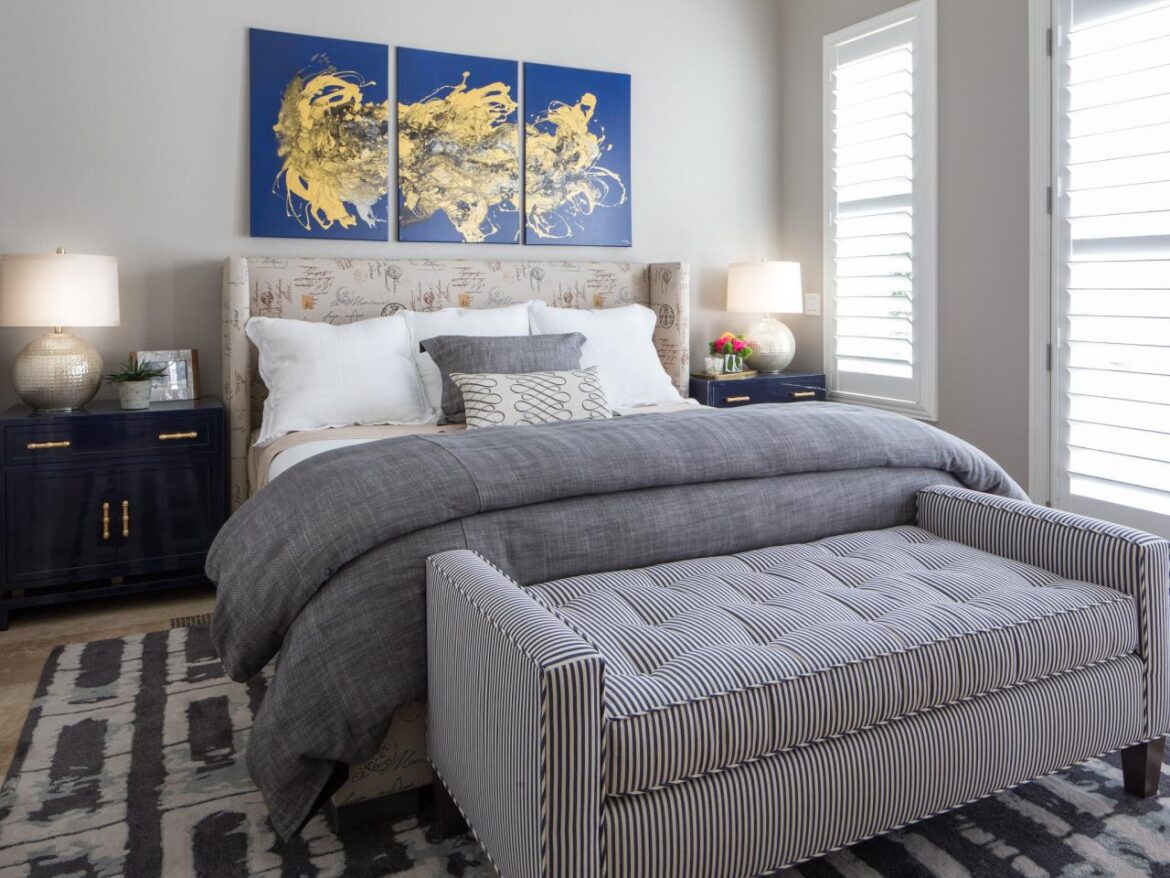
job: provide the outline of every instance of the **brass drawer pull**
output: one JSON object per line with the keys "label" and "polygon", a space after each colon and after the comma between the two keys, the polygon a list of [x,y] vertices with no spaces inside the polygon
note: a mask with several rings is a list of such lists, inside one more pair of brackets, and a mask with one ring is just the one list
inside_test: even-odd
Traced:
{"label": "brass drawer pull", "polygon": [[724,402],[730,403],[747,402],[751,399],[750,395],[743,395],[739,396],[731,396],[726,398]]}
{"label": "brass drawer pull", "polygon": [[67,448],[71,446],[71,440],[61,440],[59,441],[31,442],[26,445],[27,450],[39,450],[52,449]]}
{"label": "brass drawer pull", "polygon": [[127,537],[130,535],[129,500],[123,500],[121,505],[122,509],[122,537]]}
{"label": "brass drawer pull", "polygon": [[108,501],[102,503],[102,539],[106,541],[110,540],[110,504]]}
{"label": "brass drawer pull", "polygon": [[187,432],[163,433],[158,434],[158,439],[161,441],[192,439],[198,438],[198,431],[189,431]]}
{"label": "brass drawer pull", "polygon": [[795,392],[791,395],[794,399],[809,398],[813,398],[817,395],[815,391],[803,391],[799,392]]}

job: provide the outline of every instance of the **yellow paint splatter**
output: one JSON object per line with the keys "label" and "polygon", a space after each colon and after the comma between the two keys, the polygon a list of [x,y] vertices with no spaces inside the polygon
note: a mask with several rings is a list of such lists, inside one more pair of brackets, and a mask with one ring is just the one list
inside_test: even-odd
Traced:
{"label": "yellow paint splatter", "polygon": [[569,238],[573,234],[574,218],[591,214],[599,207],[619,206],[627,200],[626,187],[619,174],[603,166],[601,161],[607,148],[604,135],[589,130],[598,99],[592,93],[585,93],[576,104],[553,102],[545,114],[526,124],[526,207],[528,228],[542,238]]}
{"label": "yellow paint splatter", "polygon": [[403,197],[401,223],[423,222],[438,212],[444,213],[466,242],[480,242],[500,229],[490,216],[493,209],[515,212],[519,191],[519,126],[508,119],[518,108],[507,85],[501,81],[470,89],[467,84],[469,73],[465,72],[459,85],[444,86],[417,102],[398,105],[398,146],[399,186]]}
{"label": "yellow paint splatter", "polygon": [[279,194],[283,184],[287,214],[308,231],[314,222],[324,230],[336,224],[343,228],[354,228],[359,218],[372,228],[377,224],[373,206],[388,192],[389,139],[388,134],[388,103],[363,103],[363,88],[372,85],[355,72],[341,72],[331,69],[307,78],[299,73],[286,86],[274,130],[278,141],[278,155],[284,159],[274,190]]}

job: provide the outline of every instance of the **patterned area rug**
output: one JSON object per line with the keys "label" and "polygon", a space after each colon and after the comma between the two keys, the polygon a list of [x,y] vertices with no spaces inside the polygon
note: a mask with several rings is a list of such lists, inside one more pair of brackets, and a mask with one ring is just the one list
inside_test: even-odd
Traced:
{"label": "patterned area rug", "polygon": [[[475,841],[464,836],[434,846],[426,841],[426,814],[379,829],[336,836],[321,815],[313,819],[299,839],[284,844],[271,831],[262,800],[243,767],[243,745],[266,682],[233,683],[224,676],[205,628],[177,628],[134,637],[58,647],[48,661],[8,777],[0,793],[0,874],[1,878],[67,876],[195,876],[199,878],[250,876],[467,876],[494,875]],[[782,873],[787,876],[870,878],[1013,875],[1019,878],[1170,875],[1170,800],[1137,800],[1124,794],[1115,756],[1033,783]]]}

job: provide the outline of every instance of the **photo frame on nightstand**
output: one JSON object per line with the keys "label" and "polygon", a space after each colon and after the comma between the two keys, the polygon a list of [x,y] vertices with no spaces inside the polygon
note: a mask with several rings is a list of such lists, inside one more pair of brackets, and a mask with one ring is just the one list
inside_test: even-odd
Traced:
{"label": "photo frame on nightstand", "polygon": [[151,402],[190,400],[200,399],[200,387],[198,353],[197,349],[178,349],[176,350],[138,351],[131,353],[131,359],[138,363],[148,361],[163,369],[165,373],[151,380]]}

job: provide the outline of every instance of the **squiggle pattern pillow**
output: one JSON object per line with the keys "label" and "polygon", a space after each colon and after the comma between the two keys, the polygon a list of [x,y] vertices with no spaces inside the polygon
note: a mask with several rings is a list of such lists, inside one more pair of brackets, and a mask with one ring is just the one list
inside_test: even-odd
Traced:
{"label": "squiggle pattern pillow", "polygon": [[451,373],[449,377],[462,394],[468,429],[491,426],[547,424],[575,420],[605,419],[611,417],[611,410],[595,366],[587,369],[563,371],[547,371],[512,374],[491,374]]}

